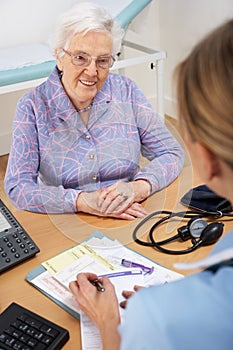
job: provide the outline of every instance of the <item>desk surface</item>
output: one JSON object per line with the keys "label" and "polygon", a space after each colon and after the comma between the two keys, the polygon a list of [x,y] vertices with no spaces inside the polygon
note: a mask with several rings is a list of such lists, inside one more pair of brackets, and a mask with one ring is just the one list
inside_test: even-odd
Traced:
{"label": "desk surface", "polygon": [[[98,230],[109,236],[114,237],[131,248],[147,256],[153,260],[169,268],[173,269],[173,262],[188,262],[197,260],[206,257],[213,247],[203,247],[190,254],[177,256],[167,255],[157,251],[152,248],[140,246],[132,241],[132,230],[139,221],[128,222],[120,220],[108,218],[100,218],[83,214],[49,216],[44,214],[38,214],[14,209],[3,195],[2,199],[25,229],[35,241],[41,250],[37,256],[0,275],[1,296],[0,301],[0,311],[4,309],[13,301],[14,301],[34,311],[69,330],[70,334],[70,339],[63,349],[69,350],[81,350],[80,327],[79,322],[69,314],[27,282],[25,281],[25,277],[28,272],[42,263],[42,262],[66,249],[71,247],[86,238],[91,233]],[[174,182],[166,189],[154,195],[144,203],[149,213],[155,211],[163,209],[176,211],[185,209],[179,202],[180,198],[189,189],[199,184],[198,180],[194,181],[193,176],[190,169],[186,167],[178,179]],[[158,229],[158,238],[166,237],[166,232],[175,233],[177,228],[185,224],[185,222],[175,221]],[[229,221],[225,223],[224,233],[233,228],[233,222]],[[182,244],[178,242],[173,245],[172,249],[182,249]],[[147,232],[145,227],[144,233],[140,233],[142,239],[147,239]],[[191,242],[184,242],[185,247],[189,246]],[[182,273],[192,273],[192,271],[178,271]],[[154,222],[152,219],[147,227],[150,227]]]}

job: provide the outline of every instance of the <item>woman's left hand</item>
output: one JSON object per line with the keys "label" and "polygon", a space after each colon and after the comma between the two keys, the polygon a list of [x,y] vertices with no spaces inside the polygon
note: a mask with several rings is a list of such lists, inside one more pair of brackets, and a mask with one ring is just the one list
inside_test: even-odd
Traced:
{"label": "woman's left hand", "polygon": [[144,287],[137,285],[134,286],[134,291],[127,291],[125,289],[122,293],[122,295],[125,299],[124,301],[120,302],[120,306],[124,309],[126,308],[128,299],[134,295],[135,293],[136,292]]}
{"label": "woman's left hand", "polygon": [[138,181],[127,182],[121,181],[114,184],[106,188],[102,189],[99,195],[98,204],[100,211],[106,214],[111,213],[115,213],[117,214],[125,212],[127,209],[131,207],[133,203],[142,201],[150,195],[150,189],[151,189],[150,185],[147,181],[143,180],[136,180]]}

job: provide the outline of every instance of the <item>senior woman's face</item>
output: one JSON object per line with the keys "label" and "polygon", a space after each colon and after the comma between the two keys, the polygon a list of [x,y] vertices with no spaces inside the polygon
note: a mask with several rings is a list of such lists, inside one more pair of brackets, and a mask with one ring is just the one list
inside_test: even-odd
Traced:
{"label": "senior woman's face", "polygon": [[[103,85],[109,73],[109,68],[106,69],[97,67],[95,58],[92,59],[90,65],[82,66],[77,66],[72,63],[72,59],[66,52],[62,58],[57,58],[57,64],[59,69],[63,71],[62,82],[65,90],[75,107],[80,109],[88,106]],[[112,54],[112,40],[108,33],[91,31],[84,35],[81,33],[76,34],[71,41],[70,46],[66,51],[74,55],[76,55],[81,52],[94,57],[103,56]]]}

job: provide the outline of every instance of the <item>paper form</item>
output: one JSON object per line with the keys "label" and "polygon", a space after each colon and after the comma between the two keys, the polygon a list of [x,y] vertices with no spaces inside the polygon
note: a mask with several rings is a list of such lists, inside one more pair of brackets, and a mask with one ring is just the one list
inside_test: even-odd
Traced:
{"label": "paper form", "polygon": [[109,272],[113,270],[109,268],[104,264],[99,263],[99,261],[94,259],[90,256],[89,255],[85,255],[78,259],[68,266],[53,275],[53,277],[57,280],[68,289],[69,289],[69,283],[72,281],[76,280],[76,277],[78,273],[83,272],[90,272],[94,273],[98,275],[99,274],[109,273]]}
{"label": "paper form", "polygon": [[35,278],[32,281],[32,283],[52,297],[63,303],[73,310],[74,311],[79,313],[81,311],[80,310],[76,301],[71,292],[57,281],[56,281],[50,273],[50,272],[46,271],[45,272],[39,275]]}
{"label": "paper form", "polygon": [[90,246],[103,256],[118,269],[123,267],[120,263],[121,259],[125,259],[130,260],[149,267],[154,267],[154,271],[151,275],[147,274],[144,277],[145,282],[145,286],[164,284],[183,277],[184,276],[166,268],[156,263],[132,250],[129,249],[116,240],[112,240],[106,237],[102,238],[94,237],[88,240],[88,245]]}
{"label": "paper form", "polygon": [[112,270],[114,270],[114,266],[107,261],[104,257],[100,255],[86,243],[81,243],[81,244],[61,253],[61,254],[58,255],[42,263],[42,264],[46,269],[52,273],[56,273],[60,271],[74,262],[75,262],[79,259],[84,256],[90,256],[97,261],[98,261],[104,265],[108,268]]}
{"label": "paper form", "polygon": [[82,312],[81,311],[80,316],[81,334],[82,350],[102,350],[102,346],[101,339],[99,331],[87,315]]}
{"label": "paper form", "polygon": [[[183,276],[162,266],[157,264],[133,251],[124,246],[116,240],[112,240],[106,237],[100,238],[94,237],[88,240],[88,245],[90,246],[103,256],[110,262],[118,268],[122,269],[122,265],[118,263],[123,258],[134,261],[143,265],[151,267],[153,266],[154,270],[152,274],[137,276],[130,280],[128,278],[121,278],[117,279],[113,278],[111,280],[115,287],[117,296],[119,303],[124,299],[121,294],[123,290],[132,290],[135,284],[147,287],[153,285],[163,284],[183,277]],[[82,348],[84,350],[102,350],[100,335],[98,330],[93,323],[85,314],[81,313],[81,319],[80,317],[81,326]],[[125,309],[119,308],[121,318],[121,322],[124,317]]]}
{"label": "paper form", "polygon": [[[93,237],[88,240],[64,252],[53,258],[48,260],[42,264],[47,270],[30,281],[33,284],[74,311],[80,313],[76,302],[68,288],[69,282],[76,279],[76,275],[80,272],[95,272],[98,276],[108,273],[113,273],[119,270],[131,271],[136,269],[123,267],[120,263],[122,259],[130,260],[149,267],[154,267],[153,274],[143,274],[141,270],[139,275],[114,277],[111,280],[115,287],[117,296],[119,302],[124,299],[121,294],[123,290],[132,290],[135,284],[146,287],[157,284],[162,284],[182,278],[183,276],[160,265],[126,247],[116,240],[113,240],[105,236]],[[95,326],[89,318],[81,313],[80,315],[82,343],[82,350],[101,350],[101,340],[98,331]],[[123,319],[125,310],[119,308],[121,319]]]}
{"label": "paper form", "polygon": [[91,271],[98,275],[113,272],[116,268],[103,257],[100,255],[85,243],[82,244],[64,252],[53,258],[41,264],[46,268],[46,271],[42,273],[31,281],[35,285],[52,297],[63,303],[78,313],[79,309],[76,302],[69,289],[69,282],[76,280],[77,273]]}

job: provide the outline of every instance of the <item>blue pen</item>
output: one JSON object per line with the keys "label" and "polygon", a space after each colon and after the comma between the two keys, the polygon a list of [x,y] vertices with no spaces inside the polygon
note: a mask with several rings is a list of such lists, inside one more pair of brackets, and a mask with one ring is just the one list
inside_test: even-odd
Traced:
{"label": "blue pen", "polygon": [[101,275],[97,276],[100,278],[104,276],[111,278],[123,276],[132,275],[138,275],[142,274],[142,271],[138,270],[131,270],[127,271],[118,271],[106,274]]}

